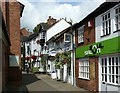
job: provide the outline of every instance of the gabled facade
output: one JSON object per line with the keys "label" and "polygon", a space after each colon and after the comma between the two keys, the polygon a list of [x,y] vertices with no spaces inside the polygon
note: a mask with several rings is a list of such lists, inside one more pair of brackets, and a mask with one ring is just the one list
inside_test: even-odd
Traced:
{"label": "gabled facade", "polygon": [[[119,2],[106,2],[102,4],[96,9],[96,10],[91,13],[80,22],[78,24],[81,26],[76,26],[78,29],[82,31],[79,35],[79,33],[76,33],[76,47],[77,45],[76,52],[76,85],[82,87],[91,91],[119,91],[119,57],[118,55],[120,51],[119,50],[119,27],[118,23],[119,19],[118,20],[119,10]],[[83,25],[85,26],[83,36],[81,33],[83,32],[82,29]],[[92,22],[92,27],[89,28],[89,27]]]}
{"label": "gabled facade", "polygon": [[95,42],[96,40],[96,44],[101,44],[102,48],[100,50],[98,58],[100,59],[98,60],[99,66],[99,73],[98,71],[99,79],[99,91],[120,91],[120,59],[120,27],[120,4],[118,1],[117,5],[115,2],[114,6],[99,14],[95,19],[95,29],[96,37]]}
{"label": "gabled facade", "polygon": [[49,65],[49,72],[51,75],[52,77],[52,72],[57,74],[55,75],[57,76],[53,77],[59,80],[63,80],[63,82],[67,82],[73,85],[75,85],[75,64],[74,66],[75,58],[75,52],[73,48],[73,47],[75,44],[75,29],[73,32],[71,25],[68,23],[63,19],[59,21],[57,22],[59,23],[57,23],[47,30],[47,43],[46,41],[48,48],[48,60],[47,64]]}

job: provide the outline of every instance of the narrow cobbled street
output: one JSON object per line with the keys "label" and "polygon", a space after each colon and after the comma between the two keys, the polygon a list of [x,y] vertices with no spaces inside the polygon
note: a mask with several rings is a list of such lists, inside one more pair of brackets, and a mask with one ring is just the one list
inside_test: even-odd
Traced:
{"label": "narrow cobbled street", "polygon": [[87,91],[81,88],[75,87],[68,83],[64,83],[61,81],[53,80],[49,75],[45,74],[35,74],[31,73],[27,74],[24,72],[21,74],[23,75],[22,78],[23,76],[22,85],[18,87],[17,87],[9,85],[7,89],[7,92],[13,92],[22,93],[26,92],[25,93],[37,92],[41,93],[39,92],[51,92],[51,93],[55,92],[59,93],[58,92],[62,93],[60,92],[66,92],[64,93],[69,92],[76,92],[74,91],[78,92],[77,91],[81,93],[86,93]]}

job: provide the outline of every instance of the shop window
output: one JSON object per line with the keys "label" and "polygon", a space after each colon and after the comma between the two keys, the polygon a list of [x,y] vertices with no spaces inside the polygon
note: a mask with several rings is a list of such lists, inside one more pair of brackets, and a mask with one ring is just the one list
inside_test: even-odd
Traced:
{"label": "shop window", "polygon": [[89,79],[89,72],[90,74],[89,69],[89,61],[87,60],[83,60],[81,61],[80,59],[79,64],[79,78],[88,79]]}
{"label": "shop window", "polygon": [[111,34],[111,23],[110,12],[105,13],[102,17],[102,27],[101,36],[105,36]]}
{"label": "shop window", "polygon": [[106,57],[101,59],[102,65],[101,64],[102,68],[102,75],[101,73],[102,77],[102,81],[104,82],[107,82],[113,84],[118,84],[116,85],[120,84],[120,57],[116,56],[111,56],[113,57],[110,56],[108,57]]}

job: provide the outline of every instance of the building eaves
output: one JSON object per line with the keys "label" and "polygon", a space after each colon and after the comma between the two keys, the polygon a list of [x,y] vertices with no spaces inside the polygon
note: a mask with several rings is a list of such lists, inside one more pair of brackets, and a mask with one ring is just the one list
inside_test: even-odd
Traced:
{"label": "building eaves", "polygon": [[48,28],[47,30],[54,26],[62,20],[66,21],[67,23],[71,25],[69,22],[68,22],[63,18],[57,21]]}
{"label": "building eaves", "polygon": [[21,3],[17,1],[20,5],[20,16],[22,17],[23,12],[25,5],[24,5]]}
{"label": "building eaves", "polygon": [[73,29],[77,29],[75,28],[80,26],[78,25],[81,25],[85,23],[85,22],[90,20],[90,19],[95,17],[103,13],[113,7],[119,3],[120,2],[105,2],[103,3],[97,8],[92,12],[89,14],[82,20],[77,24],[74,26],[73,25]]}
{"label": "building eaves", "polygon": [[35,38],[40,34],[38,33],[34,33],[30,35],[28,41],[30,41]]}

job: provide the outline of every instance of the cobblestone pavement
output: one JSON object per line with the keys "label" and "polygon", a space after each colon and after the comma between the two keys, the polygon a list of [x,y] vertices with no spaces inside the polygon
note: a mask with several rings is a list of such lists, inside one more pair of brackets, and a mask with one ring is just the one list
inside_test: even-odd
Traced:
{"label": "cobblestone pavement", "polygon": [[23,73],[23,76],[22,85],[18,87],[17,86],[13,86],[9,85],[8,86],[5,93],[9,93],[9,92],[13,93],[15,90],[15,93],[33,93],[35,92],[42,93],[40,92],[45,93],[47,92],[51,93],[49,92],[54,93],[64,93],[62,92],[67,93],[72,93],[70,92],[74,93],[75,91],[77,92],[78,90],[78,93],[86,93],[87,91],[81,88],[75,87],[68,83],[64,83],[61,81],[53,80],[49,75],[43,74],[36,74],[28,73],[30,74]]}
{"label": "cobblestone pavement", "polygon": [[55,88],[59,91],[82,91],[86,92],[88,91],[82,88],[75,87],[68,83],[65,83],[61,81],[54,80],[49,76],[45,74],[37,74],[36,76],[51,86]]}

